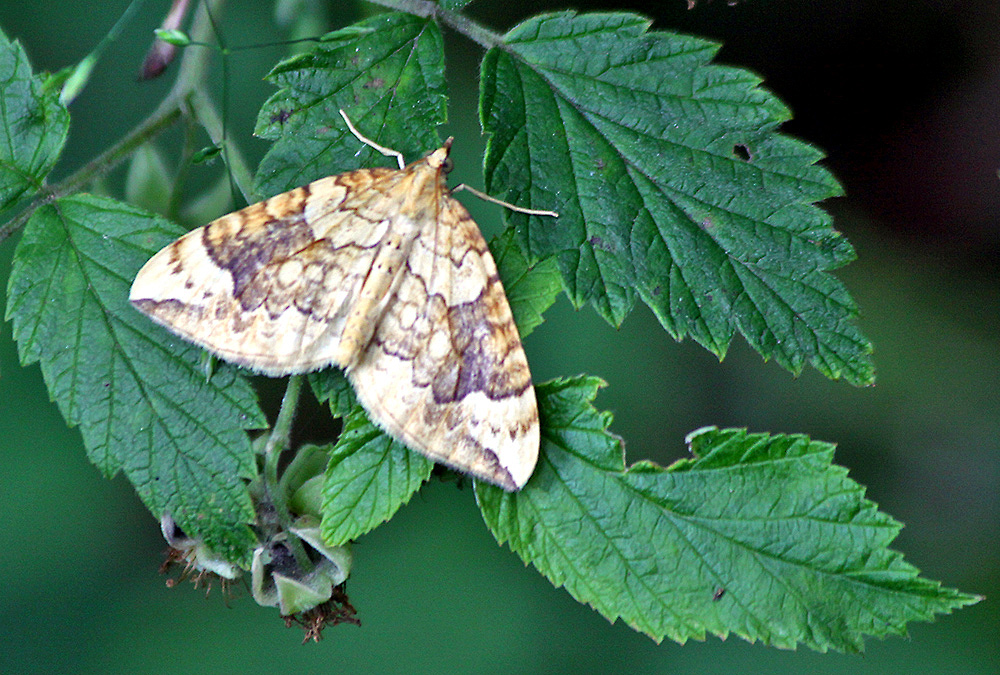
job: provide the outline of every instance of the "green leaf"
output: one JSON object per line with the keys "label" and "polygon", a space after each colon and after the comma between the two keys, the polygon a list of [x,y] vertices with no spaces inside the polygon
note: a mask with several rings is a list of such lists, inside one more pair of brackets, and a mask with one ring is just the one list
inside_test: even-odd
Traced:
{"label": "green leaf", "polygon": [[528,261],[517,244],[513,230],[508,228],[491,242],[490,247],[503,283],[508,300],[522,339],[544,321],[542,314],[553,304],[558,294],[562,289],[562,285],[558,267],[554,258],[547,258],[533,265],[529,265]]}
{"label": "green leaf", "polygon": [[771,436],[738,430],[704,429],[689,436],[693,457],[665,469],[644,461],[626,470],[621,440],[607,431],[612,416],[596,411],[590,403],[603,382],[583,377],[538,386],[543,444],[537,470],[523,490],[512,494],[480,482],[475,487],[484,517],[494,536],[540,570],[550,580],[613,621],[619,618],[658,641],[665,637],[681,642],[711,633],[724,637],[731,634],[790,649],[800,643],[818,650],[862,651],[864,637],[903,633],[908,620],[931,620],[935,614],[975,602],[977,598],[918,577],[918,571],[888,547],[902,526],[864,498],[864,489],[847,477],[846,469],[832,464],[833,446],[801,436]]}
{"label": "green leaf", "polygon": [[444,58],[440,32],[432,20],[405,14],[387,12],[333,34],[307,52],[288,59],[276,66],[267,77],[281,89],[264,104],[258,117],[255,134],[265,139],[276,139],[259,167],[254,189],[267,197],[346,169],[361,166],[396,166],[395,161],[362,144],[348,129],[338,110],[343,109],[357,128],[370,139],[414,159],[441,144],[435,128],[445,121]]}
{"label": "green leaf", "polygon": [[180,340],[141,315],[128,302],[129,288],[137,270],[156,251],[182,233],[178,226],[129,206],[104,198],[79,194],[39,208],[31,217],[16,251],[9,284],[7,312],[24,366],[38,361],[51,396],[70,425],[79,425],[89,457],[107,476],[123,470],[153,514],[169,513],[188,534],[202,539],[218,553],[233,561],[247,563],[254,537],[246,524],[255,518],[246,486],[242,479],[255,475],[254,458],[245,429],[267,426],[250,386],[233,368],[220,365],[209,382],[200,367],[201,350]]}
{"label": "green leaf", "polygon": [[738,329],[756,350],[797,374],[807,361],[826,375],[863,385],[874,381],[870,344],[852,323],[858,311],[842,284],[828,272],[854,259],[852,246],[831,227],[831,218],[812,203],[842,193],[837,181],[816,163],[822,156],[817,149],[775,131],[790,115],[785,105],[759,86],[759,78],[744,70],[710,64],[719,45],[676,33],[647,31],[649,20],[629,13],[587,14],[564,12],[531,18],[507,33],[503,46],[489,51],[482,66],[481,117],[489,138],[485,168],[486,187],[492,194],[518,205],[558,211],[558,220],[508,213],[531,260],[556,254],[567,292],[576,306],[589,302],[613,325],[618,325],[641,298],[676,339],[690,336],[721,357]]}
{"label": "green leaf", "polygon": [[58,101],[59,92],[55,89],[44,89],[42,79],[33,75],[24,50],[18,42],[12,42],[0,31],[0,214],[40,190],[44,179],[55,164],[66,140],[69,124],[68,111]]}
{"label": "green leaf", "polygon": [[167,29],[155,28],[154,33],[156,38],[168,44],[180,47],[185,47],[191,44],[191,39],[184,31],[177,29]]}
{"label": "green leaf", "polygon": [[73,67],[72,71],[65,81],[59,96],[59,103],[63,106],[69,106],[82,92],[88,83],[95,67],[98,62],[99,55],[96,51],[87,55],[77,64]]}
{"label": "green leaf", "polygon": [[362,408],[358,407],[346,418],[343,432],[332,450],[325,481],[321,528],[324,540],[334,546],[343,544],[373,529],[390,518],[421,486],[430,476],[433,462],[385,434],[368,419]]}
{"label": "green leaf", "polygon": [[340,368],[331,367],[321,371],[310,373],[307,378],[319,403],[328,403],[332,414],[336,418],[344,418],[359,405],[351,385]]}
{"label": "green leaf", "polygon": [[196,165],[204,163],[209,163],[221,154],[222,150],[221,145],[215,144],[217,145],[206,146],[193,153],[190,160],[191,164]]}

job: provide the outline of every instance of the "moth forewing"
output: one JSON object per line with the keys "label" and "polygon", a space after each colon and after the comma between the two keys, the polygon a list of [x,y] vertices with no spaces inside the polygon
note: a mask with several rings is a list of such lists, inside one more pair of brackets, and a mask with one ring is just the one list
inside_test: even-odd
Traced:
{"label": "moth forewing", "polygon": [[392,435],[431,458],[510,490],[522,488],[537,462],[539,439],[537,405],[523,348],[491,254],[470,214],[450,195],[442,175],[452,139],[442,147],[405,168],[359,170],[325,178],[228,215],[187,234],[154,255],[138,273],[129,295],[132,303],[158,323],[227,360],[270,375],[306,372],[333,364],[344,367],[370,417]]}
{"label": "moth forewing", "polygon": [[[361,279],[352,271],[373,255],[373,249],[352,250],[350,263],[313,229],[315,223],[328,228],[327,220],[337,220],[337,211],[326,206],[343,202],[348,190],[329,179],[323,179],[220,218],[184,236],[155,255],[139,272],[129,295],[133,304],[160,324],[229,361],[269,375],[281,375],[318,369],[334,362],[334,354],[345,319],[335,311],[353,298]],[[309,212],[325,214],[320,218],[309,219]]]}

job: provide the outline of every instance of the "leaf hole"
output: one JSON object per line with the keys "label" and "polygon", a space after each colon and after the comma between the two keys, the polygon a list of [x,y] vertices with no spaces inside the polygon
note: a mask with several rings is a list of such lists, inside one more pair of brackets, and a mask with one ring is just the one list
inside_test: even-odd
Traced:
{"label": "leaf hole", "polygon": [[738,143],[733,146],[732,155],[742,161],[748,162],[753,158],[749,148],[746,144]]}

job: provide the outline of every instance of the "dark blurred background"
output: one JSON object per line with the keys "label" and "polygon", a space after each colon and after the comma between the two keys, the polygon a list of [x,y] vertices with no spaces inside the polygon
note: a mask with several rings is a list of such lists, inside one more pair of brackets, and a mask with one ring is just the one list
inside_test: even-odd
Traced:
{"label": "dark blurred background", "polygon": [[[792,108],[796,118],[783,129],[824,149],[848,196],[824,204],[858,250],[859,260],[838,273],[862,308],[861,327],[875,343],[878,384],[865,390],[827,381],[810,369],[797,379],[756,355],[738,338],[723,364],[693,343],[675,344],[641,306],[617,330],[561,299],[526,344],[536,381],[586,371],[610,382],[596,404],[615,413],[613,429],[626,438],[630,462],[647,457],[666,463],[684,455],[683,435],[704,424],[806,434],[838,444],[837,459],[883,508],[908,525],[894,545],[930,577],[988,599],[933,624],[913,624],[909,637],[870,642],[864,657],[778,651],[738,640],[660,645],[579,605],[493,541],[479,517],[471,490],[431,482],[389,523],[359,541],[349,590],[364,626],[330,629],[320,645],[300,646],[301,633],[284,629],[275,611],[259,608],[243,589],[228,603],[185,586],[168,590],[157,572],[164,546],[156,524],[124,479],[105,480],[86,460],[80,439],[49,401],[37,366],[20,369],[7,323],[0,334],[2,466],[0,477],[0,673],[378,672],[625,673],[1000,673],[1000,613],[993,598],[1000,592],[1000,313],[1000,226],[1000,4],[993,0],[749,0],[742,2],[667,0],[654,3],[573,3],[575,9],[636,10],[651,16],[654,29],[685,31],[724,42],[718,61],[754,70]],[[64,176],[108,146],[151,111],[169,87],[175,71],[152,83],[135,82],[149,36],[170,3],[151,0],[104,55],[87,89],[73,105],[70,141],[53,179]],[[129,4],[124,0],[61,2],[23,0],[0,3],[0,28],[24,44],[36,69],[57,70],[84,57]],[[475,78],[481,51],[463,37],[446,31],[450,79],[450,134],[457,136],[456,180],[481,185]],[[228,127],[254,165],[267,145],[250,137],[255,111],[273,88],[260,79],[288,48],[270,47],[232,55]],[[271,2],[231,0],[225,10],[223,29],[232,45],[274,40]],[[478,0],[468,13],[498,31],[533,13],[567,4]],[[363,3],[330,1],[326,13],[335,28],[373,11]],[[466,201],[488,236],[499,229],[499,210]],[[6,279],[14,240],[0,246],[0,270]],[[108,178],[106,190],[120,195],[124,167]],[[160,141],[168,157],[179,134]]]}

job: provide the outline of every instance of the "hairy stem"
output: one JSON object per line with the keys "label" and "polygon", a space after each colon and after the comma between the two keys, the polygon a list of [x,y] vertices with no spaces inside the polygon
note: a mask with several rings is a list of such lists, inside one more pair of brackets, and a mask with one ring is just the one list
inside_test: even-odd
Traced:
{"label": "hairy stem", "polygon": [[277,475],[278,459],[282,451],[288,447],[294,416],[304,379],[302,375],[294,375],[289,378],[278,416],[264,449],[265,461],[265,478],[270,482],[273,477],[273,485],[277,485]]}
{"label": "hairy stem", "polygon": [[[300,395],[304,379],[304,375],[294,375],[289,378],[276,421],[264,449],[264,484],[267,495],[276,512],[277,520],[282,530],[288,531],[292,523],[292,517],[287,504],[287,497],[281,489],[278,474],[278,465],[281,454],[289,446],[292,424]],[[302,571],[308,571],[312,565],[298,537],[289,536],[286,541]]]}
{"label": "hairy stem", "polygon": [[443,9],[437,4],[428,0],[369,0],[372,2],[392,9],[422,17],[434,17],[457,32],[476,42],[486,50],[502,44],[502,36],[473,21],[461,13]]}

